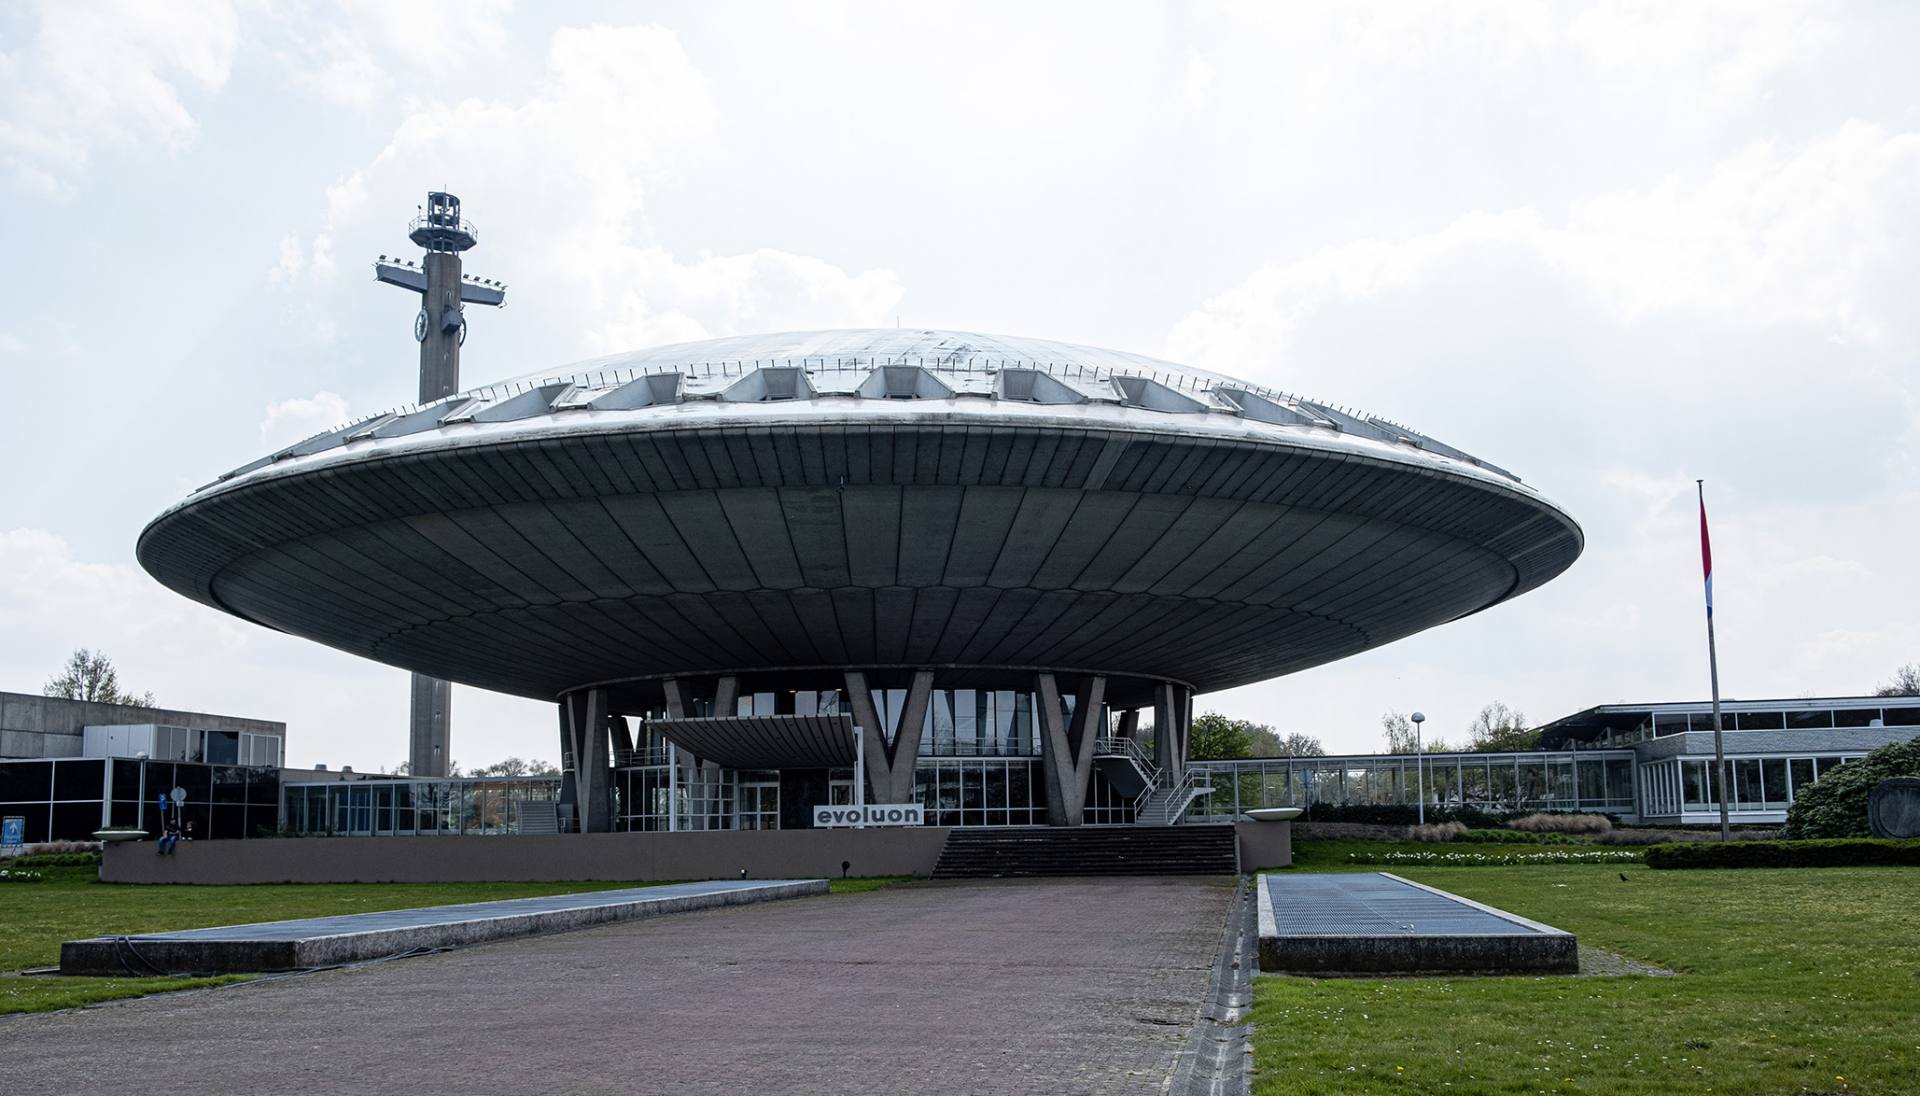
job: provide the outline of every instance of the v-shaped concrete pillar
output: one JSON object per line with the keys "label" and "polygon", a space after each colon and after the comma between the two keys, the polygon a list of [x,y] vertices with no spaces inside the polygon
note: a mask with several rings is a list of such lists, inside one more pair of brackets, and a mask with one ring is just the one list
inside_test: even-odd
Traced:
{"label": "v-shaped concrete pillar", "polygon": [[1076,826],[1082,824],[1090,782],[1093,754],[1099,731],[1099,719],[1104,699],[1105,677],[1094,676],[1081,679],[1075,690],[1075,708],[1070,722],[1065,715],[1055,674],[1043,673],[1036,676],[1037,703],[1042,740],[1045,791],[1049,825]]}
{"label": "v-shaped concrete pillar", "polygon": [[867,780],[873,791],[873,803],[907,803],[913,800],[915,770],[934,679],[933,671],[919,671],[914,674],[892,743],[886,741],[885,728],[865,674],[849,670],[844,676],[856,726],[863,738]]}
{"label": "v-shaped concrete pillar", "polygon": [[1154,743],[1155,763],[1161,771],[1163,782],[1180,779],[1187,761],[1188,739],[1191,723],[1192,692],[1185,686],[1162,682],[1154,687]]}
{"label": "v-shaped concrete pillar", "polygon": [[[573,756],[573,785],[580,832],[608,832],[611,828],[611,717],[608,691],[604,689],[587,689],[567,696],[561,704],[563,748]],[[563,775],[563,803],[566,798],[565,779]]]}

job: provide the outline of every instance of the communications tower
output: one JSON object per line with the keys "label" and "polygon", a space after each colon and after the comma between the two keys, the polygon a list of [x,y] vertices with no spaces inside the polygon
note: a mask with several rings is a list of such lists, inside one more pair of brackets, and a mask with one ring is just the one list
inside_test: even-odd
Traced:
{"label": "communications tower", "polygon": [[[426,250],[419,263],[381,254],[374,267],[377,280],[415,291],[420,295],[420,308],[414,319],[414,335],[420,346],[418,401],[423,406],[459,391],[459,355],[466,336],[465,304],[504,306],[506,285],[462,274],[461,254],[477,244],[477,229],[462,218],[459,198],[451,193],[429,192],[426,204],[409,225],[411,240]],[[450,742],[451,683],[417,673],[412,675],[409,770],[415,776],[438,777],[447,775],[451,763]]]}

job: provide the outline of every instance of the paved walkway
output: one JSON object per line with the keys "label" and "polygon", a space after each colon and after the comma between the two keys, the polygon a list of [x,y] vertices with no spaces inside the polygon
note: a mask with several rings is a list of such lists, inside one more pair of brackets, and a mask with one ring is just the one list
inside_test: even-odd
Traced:
{"label": "paved walkway", "polygon": [[705,911],[339,971],[44,1015],[0,1018],[8,1093],[335,1092],[396,1091],[695,1093],[1159,1093],[1200,1005],[1233,892],[1229,879],[1007,881],[921,884],[884,891]]}

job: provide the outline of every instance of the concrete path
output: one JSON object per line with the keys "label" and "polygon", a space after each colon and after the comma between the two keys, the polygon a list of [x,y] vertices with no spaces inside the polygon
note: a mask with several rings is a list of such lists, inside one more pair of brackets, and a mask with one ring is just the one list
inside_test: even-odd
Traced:
{"label": "concrete path", "polygon": [[43,1015],[0,1018],[9,1093],[336,1092],[396,1091],[695,1093],[1160,1093],[1200,1007],[1233,894],[1231,879],[1186,878],[952,882],[705,911],[344,970]]}

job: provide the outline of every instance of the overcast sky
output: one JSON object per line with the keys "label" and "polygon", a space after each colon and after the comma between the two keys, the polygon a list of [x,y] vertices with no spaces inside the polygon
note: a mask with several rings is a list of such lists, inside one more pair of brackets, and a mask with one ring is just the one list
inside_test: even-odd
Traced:
{"label": "overcast sky", "polygon": [[[1568,574],[1510,604],[1337,664],[1199,700],[1205,708],[1318,735],[1334,750],[1376,749],[1383,710],[1424,708],[1430,731],[1457,739],[1482,704],[1500,699],[1540,721],[1601,702],[1705,698],[1707,681],[1692,481],[1706,478],[1714,530],[1722,690],[1733,698],[1863,693],[1920,655],[1920,499],[1916,399],[1920,394],[1920,6],[1705,3],[1562,7],[1529,4],[649,5],[87,3],[0,6],[0,689],[35,692],[75,646],[104,648],[130,684],[171,706],[286,720],[292,761],[386,767],[406,757],[407,675],[232,619],[162,589],[132,559],[141,526],[211,477],[313,430],[413,399],[417,366],[409,295],[371,280],[375,254],[411,253],[404,226],[429,187],[455,190],[482,234],[467,270],[511,284],[506,310],[472,310],[462,378],[469,385],[610,351],[741,332],[896,323],[1045,337],[1149,353],[1380,413],[1517,472],[1583,523],[1588,550]],[[466,765],[557,753],[550,707],[458,688],[453,755]]]}

